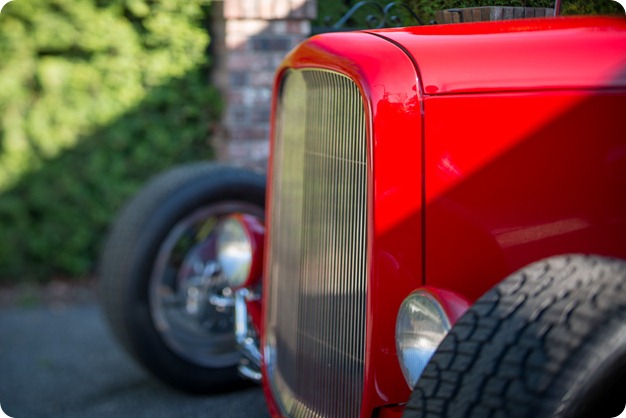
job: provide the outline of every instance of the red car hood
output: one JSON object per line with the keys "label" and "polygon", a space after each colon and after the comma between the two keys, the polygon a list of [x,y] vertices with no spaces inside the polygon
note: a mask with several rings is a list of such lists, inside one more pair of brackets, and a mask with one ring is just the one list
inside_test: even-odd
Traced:
{"label": "red car hood", "polygon": [[524,91],[544,89],[616,88],[626,87],[626,18],[602,18],[576,17],[570,18],[531,19],[524,20],[427,26],[375,31],[371,32],[396,44],[412,56],[419,70],[424,94],[429,95],[502,91]]}

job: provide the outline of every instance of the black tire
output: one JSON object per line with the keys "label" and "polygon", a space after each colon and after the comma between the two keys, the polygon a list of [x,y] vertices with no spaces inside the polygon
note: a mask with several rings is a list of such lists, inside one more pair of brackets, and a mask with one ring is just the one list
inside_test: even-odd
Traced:
{"label": "black tire", "polygon": [[481,298],[461,317],[441,344],[416,386],[405,409],[404,418],[429,417],[521,417],[536,418],[559,417],[612,417],[622,413],[626,400],[626,261],[601,257],[572,255],[557,257],[535,263],[504,280]]}
{"label": "black tire", "polygon": [[216,219],[234,212],[248,213],[263,219],[265,196],[265,179],[263,175],[229,166],[200,163],[175,168],[151,180],[123,209],[112,227],[101,256],[99,272],[101,299],[105,315],[114,334],[131,356],[153,374],[167,383],[186,391],[200,393],[228,390],[240,386],[244,381],[237,375],[237,365],[240,357],[235,345],[232,311],[222,307],[204,311],[188,311],[177,305],[186,303],[182,296],[183,288],[193,276],[188,265],[198,261],[205,252],[210,251],[210,227]]}

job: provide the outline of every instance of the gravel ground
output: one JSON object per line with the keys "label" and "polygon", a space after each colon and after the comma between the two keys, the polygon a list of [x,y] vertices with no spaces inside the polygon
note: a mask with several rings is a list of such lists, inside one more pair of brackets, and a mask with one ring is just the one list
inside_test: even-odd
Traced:
{"label": "gravel ground", "polygon": [[43,285],[20,285],[10,286],[4,285],[0,286],[0,309],[6,309],[12,307],[29,307],[42,306],[53,309],[77,304],[96,303],[97,299],[97,282],[95,278],[87,278],[85,279],[72,281],[60,279],[55,279]]}

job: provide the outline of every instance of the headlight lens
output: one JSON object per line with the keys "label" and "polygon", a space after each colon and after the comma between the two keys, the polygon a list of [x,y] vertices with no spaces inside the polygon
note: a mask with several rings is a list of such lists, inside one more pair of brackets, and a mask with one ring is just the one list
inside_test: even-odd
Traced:
{"label": "headlight lens", "polygon": [[231,217],[221,222],[217,239],[217,259],[221,269],[222,275],[226,280],[229,287],[236,288],[245,284],[250,273],[253,255],[252,244],[243,224],[235,218]]}
{"label": "headlight lens", "polygon": [[401,368],[408,385],[413,388],[433,354],[450,329],[450,322],[437,299],[426,291],[419,290],[412,293],[404,300],[399,309],[396,326],[396,345]]}

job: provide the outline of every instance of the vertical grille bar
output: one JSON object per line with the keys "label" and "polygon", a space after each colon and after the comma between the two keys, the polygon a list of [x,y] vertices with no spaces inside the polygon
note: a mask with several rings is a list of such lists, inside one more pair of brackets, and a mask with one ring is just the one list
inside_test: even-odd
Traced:
{"label": "vertical grille bar", "polygon": [[357,87],[350,79],[337,73],[318,70],[292,70],[286,75],[282,85],[274,147],[272,199],[269,238],[269,288],[265,354],[272,388],[283,414],[295,418],[355,418],[359,416],[363,379],[365,341],[367,214],[367,146],[363,100]]}

